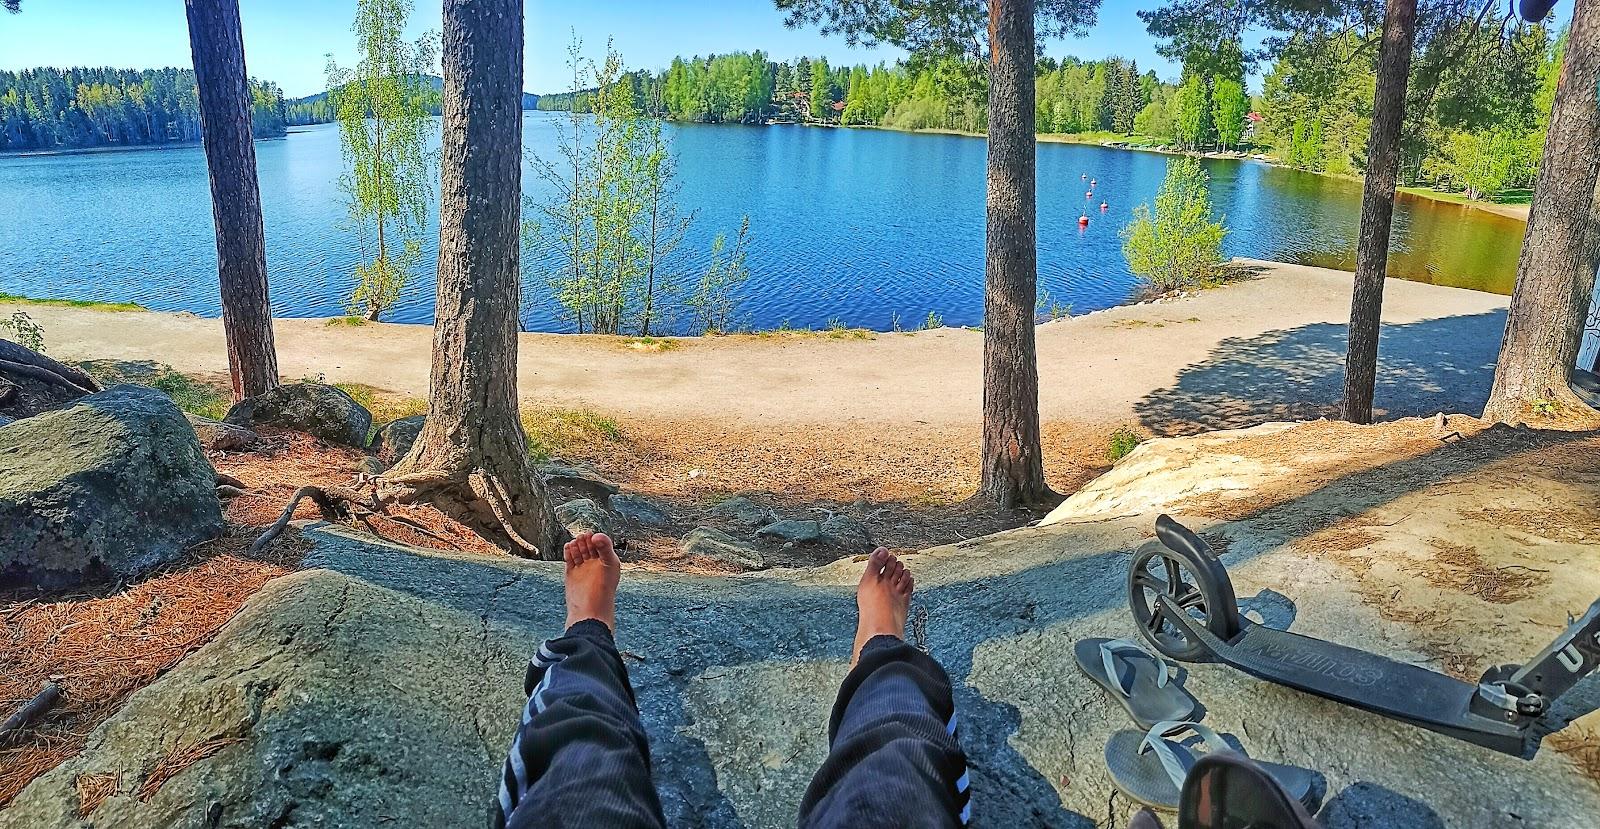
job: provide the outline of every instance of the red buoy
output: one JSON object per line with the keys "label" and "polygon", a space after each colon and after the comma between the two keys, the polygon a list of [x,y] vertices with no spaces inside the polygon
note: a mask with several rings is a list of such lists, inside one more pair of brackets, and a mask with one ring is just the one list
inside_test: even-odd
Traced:
{"label": "red buoy", "polygon": [[1085,215],[1081,215],[1078,221],[1079,226],[1082,227],[1087,226],[1089,222],[1089,218]]}
{"label": "red buoy", "polygon": [[1108,204],[1104,202],[1102,202],[1100,206],[1101,211],[1106,211],[1108,208]]}
{"label": "red buoy", "polygon": [[1095,186],[1097,183],[1097,181],[1093,179],[1090,180],[1091,187]]}
{"label": "red buoy", "polygon": [[1086,192],[1086,199],[1092,198],[1093,193],[1091,189],[1091,191]]}

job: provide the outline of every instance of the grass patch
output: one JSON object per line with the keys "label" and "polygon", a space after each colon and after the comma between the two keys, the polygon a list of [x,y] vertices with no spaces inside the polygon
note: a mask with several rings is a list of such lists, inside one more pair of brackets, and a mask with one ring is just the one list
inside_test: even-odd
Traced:
{"label": "grass patch", "polygon": [[214,420],[223,419],[231,405],[231,390],[228,386],[178,372],[169,365],[146,361],[90,360],[77,362],[77,366],[91,376],[103,387],[126,383],[142,385],[159,390],[171,398],[178,407],[186,413]]}
{"label": "grass patch", "polygon": [[425,415],[428,410],[427,399],[392,394],[367,384],[350,382],[332,383],[335,388],[342,389],[372,414],[374,428],[396,420],[417,415]]}
{"label": "grass patch", "polygon": [[368,321],[364,317],[352,315],[346,316],[330,318],[325,321],[325,326],[330,327],[361,327],[367,325]]}
{"label": "grass patch", "polygon": [[873,333],[867,329],[848,327],[840,318],[832,318],[827,322],[826,337],[833,339],[852,339],[867,340],[874,339]]}
{"label": "grass patch", "polygon": [[1143,436],[1129,426],[1122,426],[1112,433],[1108,442],[1108,457],[1113,464],[1130,454],[1144,440]]}
{"label": "grass patch", "polygon": [[624,346],[631,350],[651,352],[664,352],[678,349],[681,345],[679,341],[674,339],[644,336],[627,338],[624,342]]}
{"label": "grass patch", "polygon": [[86,309],[119,312],[141,312],[149,310],[138,303],[127,302],[112,302],[72,299],[48,298],[35,298],[0,292],[0,302],[41,306]]}
{"label": "grass patch", "polygon": [[577,448],[588,445],[616,442],[622,439],[621,429],[614,419],[588,408],[535,407],[522,410],[522,422],[527,436],[528,450],[531,457],[539,462],[544,462]]}
{"label": "grass patch", "polygon": [[863,328],[846,327],[831,320],[828,327],[821,330],[788,327],[787,324],[777,329],[758,331],[745,335],[760,339],[818,339],[822,338],[840,340],[876,340],[876,332]]}

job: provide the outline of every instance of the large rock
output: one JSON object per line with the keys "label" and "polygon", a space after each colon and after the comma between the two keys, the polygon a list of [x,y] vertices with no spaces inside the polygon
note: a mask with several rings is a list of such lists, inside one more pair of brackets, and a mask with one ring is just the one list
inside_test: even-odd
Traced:
{"label": "large rock", "polygon": [[581,498],[566,502],[555,507],[554,512],[557,518],[569,532],[575,536],[584,532],[604,533],[616,539],[617,535],[615,522],[612,516],[590,499]]}
{"label": "large rock", "polygon": [[391,466],[399,459],[409,452],[425,424],[426,415],[415,415],[389,422],[377,430],[370,448],[385,465]]}
{"label": "large rock", "polygon": [[743,527],[760,527],[777,521],[777,516],[769,509],[760,506],[745,496],[733,496],[718,503],[709,510],[712,516],[729,520]]}
{"label": "large rock", "polygon": [[670,524],[672,520],[671,516],[663,507],[641,496],[635,495],[618,494],[611,497],[609,506],[619,517],[636,524],[647,527],[658,527]]}
{"label": "large rock", "polygon": [[69,408],[38,414],[0,429],[0,585],[22,583],[59,588],[97,580],[127,580],[181,555],[186,548],[218,536],[222,530],[221,506],[215,491],[216,477],[183,413],[161,391],[123,384],[80,399]]}
{"label": "large rock", "polygon": [[713,528],[702,527],[691,531],[681,540],[680,549],[686,554],[703,557],[748,570],[760,569],[766,566],[761,549],[752,543],[739,539]]}
{"label": "large rock", "polygon": [[553,462],[541,465],[538,470],[547,486],[571,490],[590,498],[601,504],[606,504],[610,497],[621,491],[619,486],[590,470]]}
{"label": "large rock", "polygon": [[255,432],[245,427],[190,414],[186,417],[196,433],[203,448],[216,451],[248,451],[260,443],[260,437]]}
{"label": "large rock", "polygon": [[806,519],[787,519],[772,523],[757,530],[757,535],[762,538],[796,544],[809,544],[823,541],[821,525],[818,521]]}
{"label": "large rock", "polygon": [[248,427],[261,424],[271,425],[309,434],[329,442],[357,447],[365,447],[372,424],[371,413],[347,393],[333,386],[312,382],[299,382],[278,387],[234,405],[224,419],[227,423]]}
{"label": "large rock", "polygon": [[865,525],[847,514],[839,513],[831,516],[819,526],[823,542],[829,545],[850,553],[870,552],[875,545],[870,532]]}

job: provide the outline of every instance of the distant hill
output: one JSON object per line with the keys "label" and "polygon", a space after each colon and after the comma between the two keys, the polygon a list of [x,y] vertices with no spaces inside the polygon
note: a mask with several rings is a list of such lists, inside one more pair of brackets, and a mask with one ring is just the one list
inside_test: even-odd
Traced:
{"label": "distant hill", "polygon": [[[336,115],[328,101],[328,90],[312,95],[285,101],[285,119],[288,125],[300,125],[326,123],[336,120]],[[533,110],[539,108],[540,95],[524,92],[522,103],[522,110]],[[435,91],[441,91],[443,84],[442,76],[429,75],[424,77]],[[440,115],[439,107],[435,105],[431,114]]]}

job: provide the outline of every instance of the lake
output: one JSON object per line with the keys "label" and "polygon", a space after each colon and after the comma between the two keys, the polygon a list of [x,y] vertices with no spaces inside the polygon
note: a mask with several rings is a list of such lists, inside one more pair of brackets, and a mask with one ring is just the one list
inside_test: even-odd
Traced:
{"label": "lake", "polygon": [[[918,326],[932,311],[948,325],[980,325],[983,283],[985,141],[958,136],[796,126],[672,126],[680,164],[681,206],[696,217],[684,247],[688,268],[703,268],[716,233],[734,234],[743,215],[751,219],[750,271],[740,321],[751,328],[824,327],[832,322],[881,330]],[[158,310],[219,314],[207,171],[200,147],[0,159],[0,290],[31,296],[133,301]],[[1137,291],[1117,235],[1137,204],[1153,200],[1168,159],[1160,154],[1045,142],[1038,147],[1040,288],[1050,301],[1081,313],[1122,303]],[[352,287],[355,238],[343,225],[346,210],[337,183],[342,167],[337,126],[320,125],[257,144],[273,308],[278,316],[339,316]],[[1360,184],[1246,161],[1210,160],[1213,207],[1231,229],[1224,246],[1226,254],[1351,269],[1359,215]],[[1391,276],[1509,294],[1524,227],[1520,219],[1404,195],[1396,209]],[[437,227],[426,238],[424,261],[387,320],[431,322]],[[528,331],[570,331],[550,302],[534,261],[522,319]],[[554,159],[561,113],[527,113],[524,147]],[[1086,204],[1084,174],[1098,180],[1087,229],[1076,223]],[[523,189],[536,200],[548,191],[528,166]]]}

